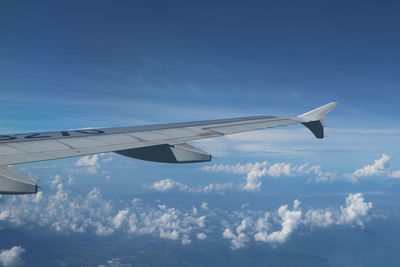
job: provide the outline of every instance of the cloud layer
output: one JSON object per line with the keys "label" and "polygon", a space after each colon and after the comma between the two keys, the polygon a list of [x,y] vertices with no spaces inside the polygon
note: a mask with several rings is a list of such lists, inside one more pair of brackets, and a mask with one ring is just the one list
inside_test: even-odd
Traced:
{"label": "cloud layer", "polygon": [[[38,227],[49,228],[56,232],[71,233],[91,232],[101,236],[111,235],[117,231],[121,231],[129,235],[141,235],[146,234],[177,241],[184,245],[189,245],[195,240],[207,240],[210,235],[219,236],[230,241],[230,246],[234,249],[243,248],[249,241],[263,242],[276,246],[287,241],[294,231],[301,226],[310,228],[340,225],[363,226],[373,203],[366,202],[362,194],[349,194],[345,200],[345,204],[337,209],[316,210],[312,209],[302,211],[300,200],[295,200],[292,207],[283,204],[275,211],[253,211],[246,209],[240,212],[223,210],[216,208],[211,208],[205,202],[198,206],[193,206],[189,209],[168,206],[161,203],[146,203],[137,198],[122,205],[103,198],[99,189],[95,188],[91,190],[84,197],[71,193],[65,180],[59,176],[53,179],[54,190],[47,193],[41,192],[34,196],[15,196],[3,198],[0,207],[0,222],[3,227]],[[14,249],[12,255],[19,255],[24,251],[20,249]],[[160,183],[169,187],[169,182]]]}
{"label": "cloud layer", "polygon": [[[33,196],[12,196],[3,201],[0,205],[0,221],[6,224],[21,226],[50,228],[58,232],[71,233],[80,233],[91,231],[98,235],[103,236],[112,234],[118,230],[131,234],[152,234],[164,238],[175,240],[179,240],[184,244],[190,244],[189,234],[201,234],[205,224],[206,216],[199,213],[206,208],[195,209],[189,212],[180,210],[176,208],[171,208],[161,204],[151,207],[143,205],[141,201],[137,199],[125,204],[124,209],[116,208],[114,203],[103,198],[99,188],[94,188],[88,192],[86,196],[77,195],[66,189],[67,185],[60,176],[56,176],[53,181],[53,190],[49,195],[41,192]],[[198,239],[205,239],[206,235],[204,234]]]}
{"label": "cloud layer", "polygon": [[361,179],[370,177],[393,178],[400,178],[400,170],[391,171],[389,163],[391,157],[385,153],[380,158],[376,159],[372,164],[357,169],[350,173],[346,173],[340,174],[333,172],[324,171],[322,165],[315,165],[308,163],[296,166],[290,163],[281,162],[272,164],[266,161],[243,164],[229,165],[216,164],[202,167],[201,170],[209,172],[220,172],[246,175],[244,176],[245,182],[238,188],[247,191],[256,191],[260,189],[262,184],[262,178],[296,177],[306,177],[310,181],[323,182],[346,181],[356,183]]}
{"label": "cloud layer", "polygon": [[229,165],[222,165],[216,164],[209,166],[205,166],[201,168],[203,171],[231,173],[236,174],[245,174],[245,183],[240,186],[241,190],[248,191],[255,191],[259,190],[262,184],[262,177],[276,178],[281,177],[290,177],[307,176],[318,181],[323,180],[333,179],[334,175],[335,174],[323,171],[320,165],[311,165],[307,163],[299,166],[295,166],[289,163],[280,162],[280,163],[271,164],[266,161],[259,162],[243,164]]}

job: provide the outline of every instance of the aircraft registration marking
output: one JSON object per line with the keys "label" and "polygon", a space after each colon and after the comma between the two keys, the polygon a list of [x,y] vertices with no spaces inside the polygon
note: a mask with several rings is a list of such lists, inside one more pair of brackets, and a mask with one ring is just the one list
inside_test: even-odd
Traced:
{"label": "aircraft registration marking", "polygon": [[14,134],[8,135],[0,135],[0,142],[13,142],[33,140],[56,139],[70,137],[74,137],[91,135],[106,134],[106,130],[92,129],[85,129],[83,130],[63,131],[57,132],[35,133]]}

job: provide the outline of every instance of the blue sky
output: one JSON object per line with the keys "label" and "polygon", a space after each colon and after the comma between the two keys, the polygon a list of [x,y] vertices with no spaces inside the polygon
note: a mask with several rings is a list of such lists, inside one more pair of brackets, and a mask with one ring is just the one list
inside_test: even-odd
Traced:
{"label": "blue sky", "polygon": [[[40,228],[43,223],[38,217],[29,218],[16,207],[30,204],[29,209],[41,208],[50,213],[49,201],[68,189],[68,196],[57,200],[81,204],[94,187],[104,194],[95,201],[113,201],[114,207],[104,216],[113,217],[127,208],[130,216],[136,209],[127,204],[133,198],[144,200],[148,216],[156,216],[158,204],[168,203],[169,207],[190,209],[193,203],[199,209],[203,202],[209,203],[211,212],[204,210],[212,228],[232,229],[236,216],[249,218],[248,230],[257,218],[255,214],[227,215],[223,212],[242,210],[249,205],[259,212],[272,212],[287,203],[291,212],[293,200],[298,199],[304,203],[302,217],[310,210],[333,208],[335,215],[330,225],[368,230],[369,202],[373,203],[376,218],[382,218],[390,210],[398,212],[398,206],[389,203],[395,200],[398,183],[396,171],[400,169],[399,84],[400,41],[398,12],[400,5],[395,1],[110,1],[1,1],[0,6],[0,114],[0,131],[6,133],[57,130],[85,127],[108,127],[214,119],[255,115],[297,115],[332,101],[341,103],[326,119],[328,138],[318,141],[300,125],[202,141],[193,143],[216,156],[211,164],[176,166],[142,162],[113,155],[105,155],[17,166],[21,171],[37,180],[43,188],[44,202],[27,201],[22,198],[2,198],[2,212],[14,208],[18,212],[3,220],[7,223],[24,219]],[[348,222],[341,206],[346,208],[345,199],[358,193],[363,194],[347,205],[363,204],[367,212]],[[261,182],[260,187],[248,192],[242,190],[249,181],[252,171],[257,173],[255,184]],[[304,217],[297,225],[302,231],[316,226]],[[25,262],[32,257],[33,249],[21,244],[26,249]],[[210,184],[219,184],[219,189],[204,189]],[[5,241],[1,245],[5,250],[14,245]],[[247,171],[232,170],[250,164]],[[89,206],[82,218],[93,214]],[[229,245],[231,234],[221,238]],[[308,172],[297,169],[307,163]],[[226,203],[226,193],[235,204]],[[344,263],[330,258],[332,265]],[[393,224],[398,218],[394,215],[388,221]],[[248,238],[255,234],[254,230],[245,233]],[[223,214],[233,219],[224,223]],[[110,223],[110,227],[117,233],[118,227]],[[23,223],[17,230],[27,231]],[[21,250],[14,249],[14,253],[21,255]],[[272,173],[278,167],[280,174]],[[193,240],[192,249],[198,248]],[[177,206],[182,201],[184,207]]]}

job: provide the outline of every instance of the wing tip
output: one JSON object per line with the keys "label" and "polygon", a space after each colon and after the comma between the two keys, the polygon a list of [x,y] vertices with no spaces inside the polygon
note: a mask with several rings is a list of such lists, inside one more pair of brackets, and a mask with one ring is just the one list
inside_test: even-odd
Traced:
{"label": "wing tip", "polygon": [[324,138],[324,127],[322,123],[322,121],[327,114],[339,104],[338,102],[331,102],[327,104],[317,108],[298,116],[302,121],[301,123],[306,127],[313,133],[316,138],[320,139]]}
{"label": "wing tip", "polygon": [[312,110],[298,116],[300,118],[304,120],[305,120],[305,122],[315,121],[323,119],[327,114],[339,104],[338,102],[331,102],[327,104]]}

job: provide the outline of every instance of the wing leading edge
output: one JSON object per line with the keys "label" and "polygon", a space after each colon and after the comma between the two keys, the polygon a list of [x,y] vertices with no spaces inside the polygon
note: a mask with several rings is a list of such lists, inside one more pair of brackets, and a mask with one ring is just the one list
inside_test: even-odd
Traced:
{"label": "wing leading edge", "polygon": [[229,119],[181,123],[177,123],[141,126],[93,129],[53,132],[0,135],[0,193],[16,194],[37,193],[37,185],[6,165],[41,161],[99,153],[112,152],[134,158],[158,162],[177,163],[185,163],[211,161],[211,155],[187,144],[188,141],[221,136],[243,132],[296,124],[303,124],[318,138],[324,138],[324,130],[322,122],[327,113],[338,104],[333,102],[296,117],[260,116]]}

